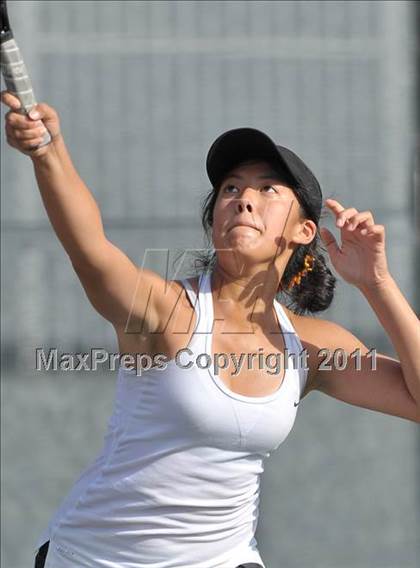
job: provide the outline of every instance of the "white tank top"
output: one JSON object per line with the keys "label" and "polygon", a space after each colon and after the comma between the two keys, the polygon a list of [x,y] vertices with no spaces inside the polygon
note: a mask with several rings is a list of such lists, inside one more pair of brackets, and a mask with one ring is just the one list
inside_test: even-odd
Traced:
{"label": "white tank top", "polygon": [[[119,368],[114,406],[100,455],[82,474],[56,512],[37,544],[37,548],[49,539],[50,545],[45,568],[236,568],[240,563],[255,562],[265,568],[254,536],[258,519],[260,478],[264,468],[264,459],[286,439],[294,424],[298,403],[306,382],[306,369],[295,364],[287,367],[281,387],[268,396],[254,397],[233,393],[214,372],[214,365],[200,369],[196,364],[185,370],[172,359],[165,370],[154,368],[138,376],[135,369]],[[194,355],[185,354],[180,363],[195,361],[197,354],[210,353],[213,322],[213,303],[209,272],[200,275],[198,299],[187,279],[182,281],[197,315],[197,323],[188,347]],[[288,352],[297,355],[302,351],[301,343],[280,303],[274,300],[275,309]]]}

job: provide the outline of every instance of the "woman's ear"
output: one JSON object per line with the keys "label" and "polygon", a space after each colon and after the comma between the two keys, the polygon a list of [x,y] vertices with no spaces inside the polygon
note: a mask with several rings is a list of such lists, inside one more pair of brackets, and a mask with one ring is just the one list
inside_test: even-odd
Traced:
{"label": "woman's ear", "polygon": [[317,230],[317,226],[315,222],[309,219],[305,219],[297,224],[296,229],[292,238],[292,242],[299,244],[306,245],[310,243],[315,237]]}

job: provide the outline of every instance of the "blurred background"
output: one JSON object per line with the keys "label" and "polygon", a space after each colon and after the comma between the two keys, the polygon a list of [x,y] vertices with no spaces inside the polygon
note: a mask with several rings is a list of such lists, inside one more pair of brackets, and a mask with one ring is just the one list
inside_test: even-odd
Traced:
{"label": "blurred background", "polygon": [[[376,222],[386,225],[389,267],[407,299],[418,310],[419,178],[419,6],[413,1],[74,1],[18,1],[8,1],[11,22],[32,78],[36,96],[59,111],[64,136],[76,166],[101,208],[108,237],[136,262],[165,274],[165,258],[147,249],[169,249],[170,260],[182,250],[205,246],[199,217],[200,204],[210,187],[205,171],[205,156],[213,140],[225,130],[242,126],[258,127],[302,156],[319,178],[324,194],[361,210],[372,209]],[[75,480],[99,451],[112,405],[116,373],[101,369],[96,372],[42,372],[35,370],[35,350],[55,348],[61,353],[82,353],[96,347],[118,352],[113,329],[91,306],[49,222],[41,201],[30,160],[5,144],[3,108],[1,121],[2,333],[2,567],[17,568],[32,567],[36,541]],[[303,402],[291,435],[265,463],[257,541],[268,568],[416,568],[419,562],[420,506],[420,437],[415,423],[355,407],[313,392]],[[395,352],[368,304],[358,291],[340,281],[333,306],[321,316],[344,325],[367,345],[395,357]],[[333,227],[326,215],[325,226]]]}

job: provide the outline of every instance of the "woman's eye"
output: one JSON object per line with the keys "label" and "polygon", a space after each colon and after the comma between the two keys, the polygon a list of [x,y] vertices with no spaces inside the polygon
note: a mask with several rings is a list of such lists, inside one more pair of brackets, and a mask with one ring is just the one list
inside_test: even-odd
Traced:
{"label": "woman's eye", "polygon": [[[237,187],[231,184],[228,185],[224,187],[224,193],[235,193],[240,191]],[[262,188],[263,191],[270,190],[272,191],[270,192],[278,193],[278,191],[272,186],[267,185]]]}
{"label": "woman's eye", "polygon": [[232,189],[237,189],[236,186],[232,185],[229,185],[224,188],[224,192],[232,193],[230,191],[230,189],[234,188]]}

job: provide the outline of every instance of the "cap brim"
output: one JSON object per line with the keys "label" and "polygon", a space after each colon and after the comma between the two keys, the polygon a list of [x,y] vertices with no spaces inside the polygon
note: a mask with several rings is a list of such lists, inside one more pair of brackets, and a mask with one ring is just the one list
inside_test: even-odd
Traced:
{"label": "cap brim", "polygon": [[258,130],[250,128],[241,128],[228,131],[215,140],[208,153],[206,163],[207,174],[214,188],[222,181],[224,176],[237,165],[242,162],[253,159],[260,159],[275,164],[295,179],[295,176],[281,156],[274,142],[265,134]]}

